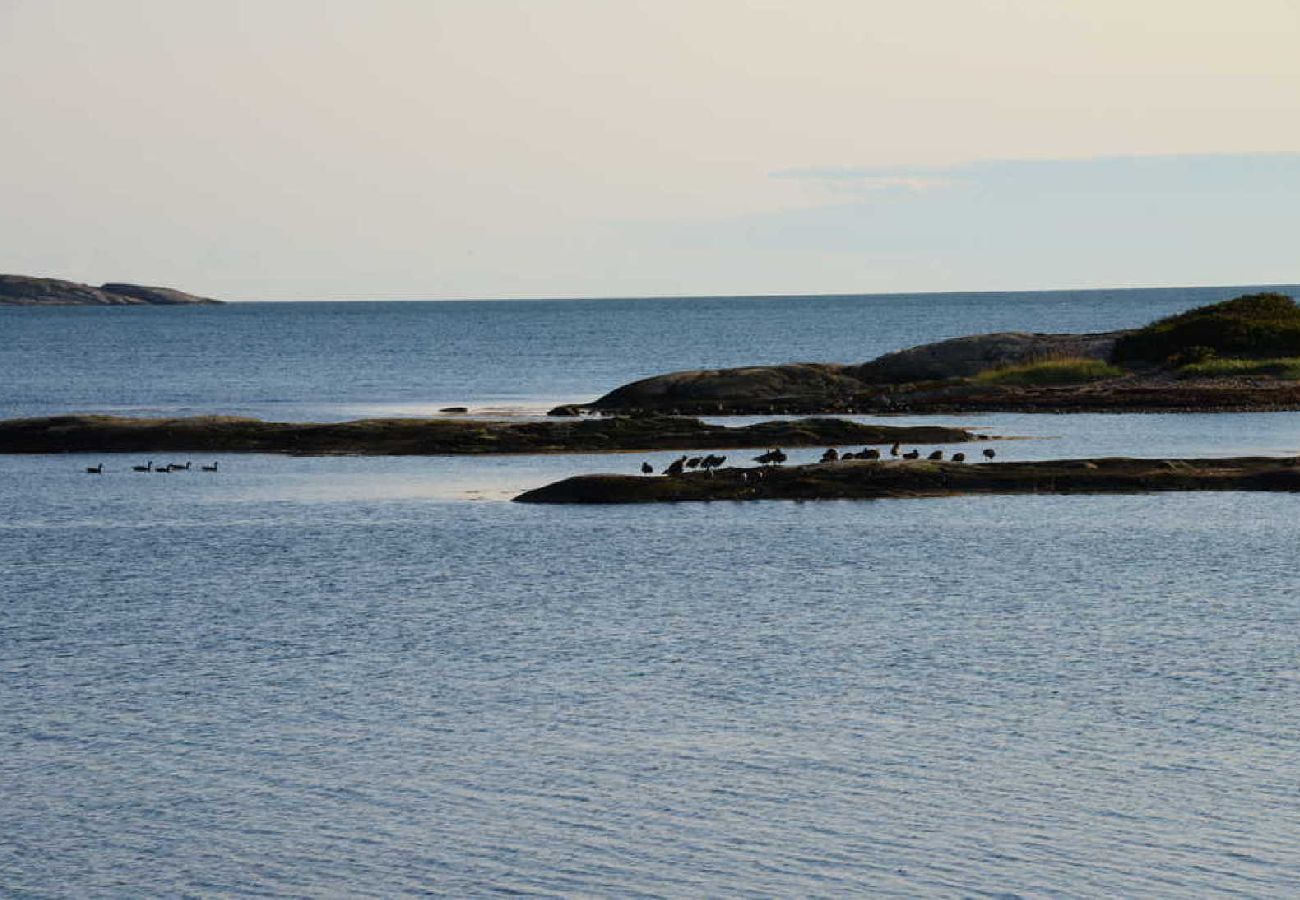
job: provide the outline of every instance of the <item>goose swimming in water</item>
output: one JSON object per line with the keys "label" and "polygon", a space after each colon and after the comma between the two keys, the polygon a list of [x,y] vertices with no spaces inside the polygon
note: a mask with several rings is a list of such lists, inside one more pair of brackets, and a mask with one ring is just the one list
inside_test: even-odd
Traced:
{"label": "goose swimming in water", "polygon": [[145,466],[141,466],[137,465],[132,467],[134,472],[149,472],[153,469],[151,460]]}
{"label": "goose swimming in water", "polygon": [[217,472],[218,470],[219,462],[214,461],[214,463],[210,466],[201,466],[201,470],[205,472]]}
{"label": "goose swimming in water", "polygon": [[102,474],[104,470],[102,462],[96,466],[86,468],[86,473],[93,474]]}

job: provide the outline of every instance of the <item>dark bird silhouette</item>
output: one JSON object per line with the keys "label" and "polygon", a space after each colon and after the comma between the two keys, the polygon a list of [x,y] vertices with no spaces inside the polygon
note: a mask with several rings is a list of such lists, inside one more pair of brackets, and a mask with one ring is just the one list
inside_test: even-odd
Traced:
{"label": "dark bird silhouette", "polygon": [[169,474],[172,470],[166,466],[161,466],[154,469],[153,472],[158,473]]}
{"label": "dark bird silhouette", "polygon": [[996,454],[995,450],[992,448],[987,448],[983,450],[983,455],[985,459],[991,460],[995,458]]}
{"label": "dark bird silhouette", "polygon": [[913,460],[919,459],[920,454],[918,450],[914,449],[902,455],[902,459]]}
{"label": "dark bird silhouette", "polygon": [[780,464],[788,458],[786,454],[778,448],[774,448],[754,458],[754,460],[764,465]]}
{"label": "dark bird silhouette", "polygon": [[822,454],[820,462],[824,463],[836,461],[840,458],[840,456],[836,448],[829,448]]}
{"label": "dark bird silhouette", "polygon": [[702,461],[703,457],[693,457],[686,460],[685,464],[686,468],[693,469],[697,468]]}
{"label": "dark bird silhouette", "polygon": [[929,454],[927,458],[931,461],[941,461],[944,455],[942,450],[936,450]]}
{"label": "dark bird silhouette", "polygon": [[96,466],[86,468],[86,473],[93,474],[102,474],[104,470],[103,467],[103,463],[101,463]]}
{"label": "dark bird silhouette", "polygon": [[727,457],[710,454],[704,457],[700,464],[700,468],[704,470],[709,471],[721,466]]}
{"label": "dark bird silhouette", "polygon": [[133,466],[133,471],[138,472],[148,472],[152,471],[152,462],[150,461],[144,466]]}
{"label": "dark bird silhouette", "polygon": [[966,458],[965,453],[959,452],[952,455],[952,461],[957,463],[961,463],[965,462]]}
{"label": "dark bird silhouette", "polygon": [[191,462],[187,461],[187,464],[172,463],[167,466],[168,469],[172,471],[189,471],[191,467]]}
{"label": "dark bird silhouette", "polygon": [[205,472],[218,472],[219,462],[215,461],[211,466],[201,466],[201,470]]}
{"label": "dark bird silhouette", "polygon": [[880,451],[876,448],[868,448],[859,454],[859,458],[870,460],[878,460],[882,457]]}
{"label": "dark bird silhouette", "polygon": [[890,455],[894,457],[900,457],[900,443],[896,442],[890,449]]}
{"label": "dark bird silhouette", "polygon": [[650,475],[654,473],[654,468],[647,462],[643,462],[641,465],[641,473],[645,475]]}
{"label": "dark bird silhouette", "polygon": [[673,462],[664,470],[664,474],[669,476],[682,475],[687,460],[687,456],[683,456]]}

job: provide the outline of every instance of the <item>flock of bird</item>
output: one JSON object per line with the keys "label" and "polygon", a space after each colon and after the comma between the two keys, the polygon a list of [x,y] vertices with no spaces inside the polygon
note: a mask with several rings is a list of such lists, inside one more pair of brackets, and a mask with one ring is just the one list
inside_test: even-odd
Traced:
{"label": "flock of bird", "polygon": [[[191,470],[192,463],[188,461],[184,464],[174,463],[156,467],[151,460],[144,465],[132,465],[132,471],[139,472],[171,473]],[[219,471],[219,462],[215,461],[210,465],[201,465],[200,471],[215,473]],[[95,466],[86,468],[86,474],[105,474],[104,463]]]}
{"label": "flock of bird", "polygon": [[[706,455],[695,457],[682,456],[663,469],[663,475],[680,475],[687,469],[698,469],[708,471],[721,466],[725,460],[725,456]],[[882,460],[882,451],[873,447],[868,447],[859,452],[841,452],[834,448],[829,448],[822,454],[820,462],[826,463],[844,460]],[[763,466],[778,465],[788,460],[787,454],[778,448],[773,448],[752,458]],[[921,455],[917,448],[903,453],[900,443],[896,443],[887,451],[891,457],[906,460],[919,460]],[[935,450],[925,458],[931,461],[940,461],[944,459],[944,450]],[[656,471],[648,461],[641,464],[641,474],[652,475]],[[981,453],[986,460],[992,460],[997,456],[994,448],[985,448]],[[951,456],[951,462],[962,463],[967,459],[965,452],[957,452]]]}
{"label": "flock of bird", "polygon": [[[671,463],[665,468],[663,474],[668,475],[680,475],[687,469],[698,469],[702,471],[710,471],[722,465],[727,457],[709,454],[704,456],[690,457],[684,455]],[[642,462],[641,473],[648,475],[654,473],[654,468],[647,462]]]}

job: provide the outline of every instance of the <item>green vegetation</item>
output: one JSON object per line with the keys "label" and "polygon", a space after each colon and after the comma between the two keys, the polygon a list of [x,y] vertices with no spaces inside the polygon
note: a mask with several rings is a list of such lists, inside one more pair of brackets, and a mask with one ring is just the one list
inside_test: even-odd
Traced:
{"label": "green vegetation", "polygon": [[1210,363],[1215,356],[1259,359],[1300,356],[1300,309],[1291,297],[1278,293],[1263,293],[1243,296],[1159,320],[1118,340],[1111,357],[1117,362],[1140,362],[1190,367]]}
{"label": "green vegetation", "polygon": [[1290,358],[1252,359],[1213,358],[1182,366],[1178,371],[1179,378],[1269,377],[1284,380],[1300,380],[1300,356]]}
{"label": "green vegetation", "polygon": [[1046,359],[1022,364],[991,369],[981,372],[974,377],[975,382],[986,384],[1036,386],[1076,384],[1108,379],[1125,375],[1124,370],[1100,360],[1080,357]]}

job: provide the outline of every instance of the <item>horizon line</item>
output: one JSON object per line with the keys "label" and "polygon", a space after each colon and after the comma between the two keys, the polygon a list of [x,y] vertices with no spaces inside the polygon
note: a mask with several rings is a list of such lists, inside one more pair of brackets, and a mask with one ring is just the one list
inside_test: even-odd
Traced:
{"label": "horizon line", "polygon": [[799,293],[752,293],[608,295],[576,296],[531,296],[389,298],[377,297],[258,299],[221,299],[225,303],[421,303],[580,302],[719,299],[724,300],[767,299],[835,299],[861,297],[949,296],[964,295],[1071,293],[1096,293],[1120,291],[1193,290],[1220,290],[1254,288],[1300,288],[1300,280],[1293,282],[1248,282],[1225,284],[1158,284],[1094,287],[1072,287],[1001,289],[885,291],[860,292],[846,291]]}

